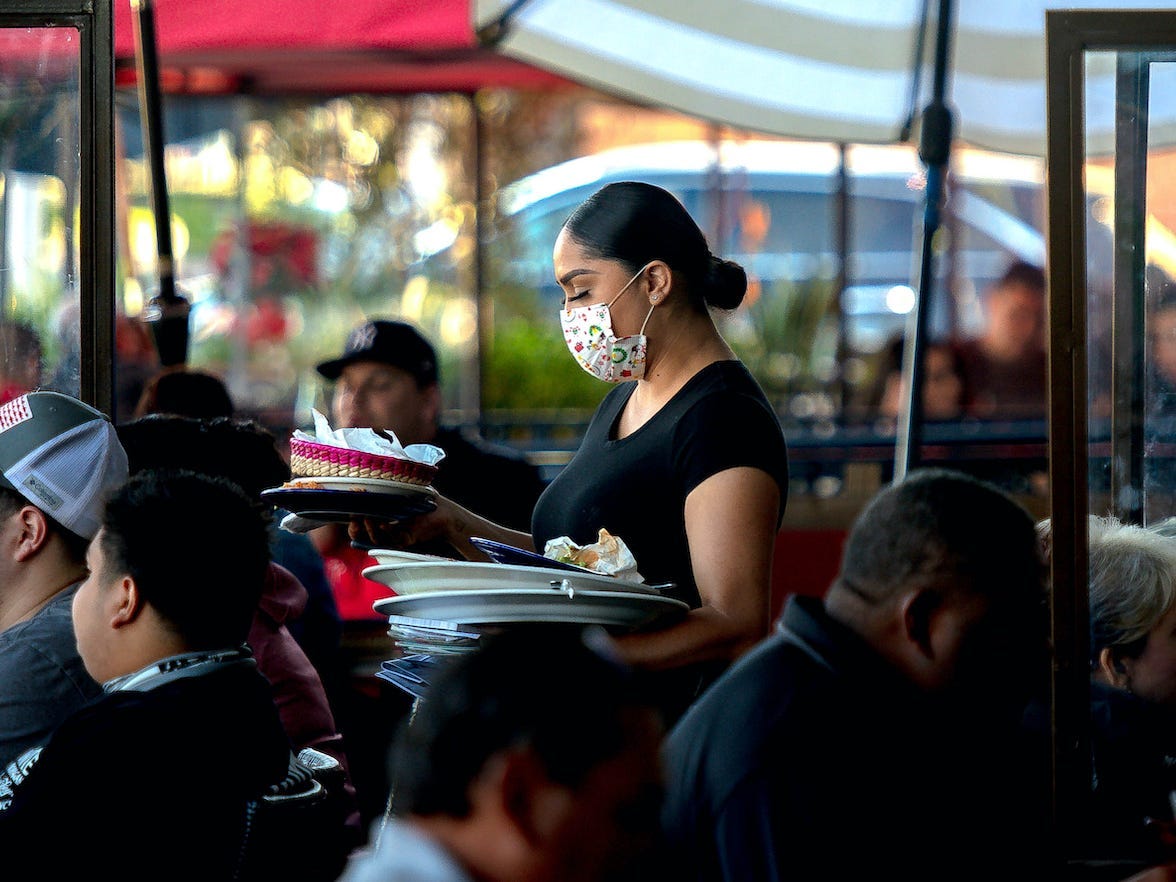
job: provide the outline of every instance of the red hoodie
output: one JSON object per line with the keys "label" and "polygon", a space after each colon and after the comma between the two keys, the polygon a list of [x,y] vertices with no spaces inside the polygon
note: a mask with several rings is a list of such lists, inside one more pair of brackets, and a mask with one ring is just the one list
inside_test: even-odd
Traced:
{"label": "red hoodie", "polygon": [[338,731],[320,676],[285,624],[301,615],[308,601],[307,590],[290,571],[279,565],[271,562],[260,602],[250,629],[248,640],[260,671],[271,683],[273,694],[283,725],[295,751],[308,746],[331,756],[340,762],[347,776],[347,796],[354,809],[349,822],[358,830],[360,823],[358,806],[341,735]]}

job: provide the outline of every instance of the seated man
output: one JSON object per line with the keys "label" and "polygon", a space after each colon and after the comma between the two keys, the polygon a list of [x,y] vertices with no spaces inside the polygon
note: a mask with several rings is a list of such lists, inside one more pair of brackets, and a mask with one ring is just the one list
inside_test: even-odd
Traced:
{"label": "seated man", "polygon": [[[262,500],[262,492],[289,479],[289,467],[277,448],[274,437],[257,422],[224,418],[202,419],[155,413],[118,426],[117,432],[127,453],[131,474],[150,469],[180,468],[224,478],[243,490],[269,525],[273,508]],[[308,592],[299,579],[276,561],[271,561],[260,601],[246,641],[261,672],[270,683],[288,737],[296,751],[308,747],[333,757],[340,764],[349,783],[349,765],[343,738],[338,729],[323,679],[310,657],[295,640],[288,626],[299,618],[307,606]],[[354,790],[348,782],[346,798],[357,806],[352,829],[358,840],[362,830]],[[271,535],[271,554],[275,544]]]}
{"label": "seated man", "polygon": [[847,539],[839,574],[823,599],[794,597],[788,601],[776,633],[734,665],[679,722],[666,741],[668,799],[664,817],[673,879],[742,880],[903,878],[909,880],[1032,877],[1046,836],[1048,780],[1027,770],[1049,768],[1045,744],[1021,740],[1018,725],[1031,691],[1048,669],[1040,552],[1031,515],[1000,492],[970,477],[943,470],[922,470],[883,490],[860,514]]}
{"label": "seated man", "polygon": [[[0,768],[22,761],[22,755],[43,745],[53,730],[70,714],[102,691],[85,670],[74,640],[70,609],[75,591],[86,575],[85,552],[98,527],[106,495],[126,480],[129,463],[112,424],[102,413],[69,396],[53,392],[33,392],[0,405],[0,536],[5,537],[0,545]],[[0,783],[0,805],[8,797]]]}
{"label": "seated man", "polygon": [[626,878],[648,855],[658,830],[661,784],[656,752],[661,733],[654,710],[640,702],[626,671],[560,627],[537,632],[506,632],[473,654],[459,657],[432,682],[414,718],[402,729],[393,751],[394,814],[372,838],[379,843],[374,851],[353,857],[344,882],[575,882]]}
{"label": "seated man", "polygon": [[266,878],[333,880],[344,857],[329,850],[333,834],[309,810],[279,838],[268,824],[265,854],[250,850],[271,810],[264,798],[296,765],[269,688],[244,645],[269,562],[267,528],[252,503],[238,488],[222,480],[187,472],[145,472],[132,478],[106,505],[103,524],[87,552],[90,573],[73,600],[73,619],[79,651],[89,672],[107,693],[69,718],[58,728],[29,767],[5,770],[14,792],[10,806],[0,814],[0,847],[17,864],[25,856],[44,879],[110,878],[203,880],[236,878],[245,865],[260,864]]}
{"label": "seated man", "polygon": [[[393,432],[403,445],[432,444],[446,451],[433,484],[446,497],[497,522],[516,529],[529,530],[532,510],[544,486],[538,469],[513,450],[468,437],[461,432],[441,425],[442,400],[437,359],[433,346],[412,326],[400,321],[374,320],[357,327],[349,336],[341,356],[317,365],[318,374],[334,383],[331,402],[333,428],[369,428]],[[353,548],[344,527],[330,526],[314,530],[314,540],[323,556],[340,614],[345,620],[381,618],[372,611],[373,602],[386,596],[386,589],[362,576],[362,570],[376,562],[363,551]],[[461,556],[441,542],[419,550],[452,557]]]}
{"label": "seated man", "polygon": [[[369,428],[394,432],[401,444],[433,444],[446,451],[433,484],[443,495],[501,524],[529,530],[533,507],[544,487],[539,471],[517,452],[476,439],[441,424],[442,402],[438,357],[431,343],[414,326],[402,321],[371,320],[353,329],[338,357],[317,365],[318,374],[332,382],[331,421],[334,428]],[[385,759],[397,720],[409,710],[404,693],[393,689],[351,690],[339,710],[340,724],[349,739],[349,752],[356,778],[379,783],[360,790],[361,811],[371,818],[385,810],[387,787]],[[362,575],[364,569],[377,563],[364,549],[353,546],[344,525],[330,524],[313,530],[311,536],[321,557],[337,610],[347,630],[376,624],[383,630],[384,618],[373,611],[373,603],[389,594],[386,587]],[[461,557],[449,544],[438,540],[413,550],[451,557]]]}

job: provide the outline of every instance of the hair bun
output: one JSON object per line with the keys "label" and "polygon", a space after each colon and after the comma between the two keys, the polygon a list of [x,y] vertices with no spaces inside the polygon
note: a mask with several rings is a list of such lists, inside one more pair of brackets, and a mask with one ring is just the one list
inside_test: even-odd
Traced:
{"label": "hair bun", "polygon": [[707,272],[706,299],[708,306],[724,309],[734,309],[740,305],[747,291],[747,274],[743,267],[734,261],[726,260],[711,253]]}

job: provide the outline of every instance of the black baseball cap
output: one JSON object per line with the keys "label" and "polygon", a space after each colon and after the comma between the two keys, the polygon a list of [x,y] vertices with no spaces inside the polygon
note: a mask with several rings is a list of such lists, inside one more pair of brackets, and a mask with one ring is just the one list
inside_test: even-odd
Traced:
{"label": "black baseball cap", "polygon": [[407,371],[423,387],[436,383],[438,378],[436,356],[433,347],[416,328],[404,322],[388,320],[372,320],[354,329],[348,337],[344,351],[340,357],[318,364],[316,370],[329,381],[338,379],[344,368],[355,362],[370,361],[386,364]]}

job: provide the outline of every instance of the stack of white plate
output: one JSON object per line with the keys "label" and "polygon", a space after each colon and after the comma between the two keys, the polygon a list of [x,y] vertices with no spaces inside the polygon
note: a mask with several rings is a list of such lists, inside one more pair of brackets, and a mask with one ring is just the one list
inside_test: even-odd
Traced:
{"label": "stack of white plate", "polygon": [[379,549],[369,552],[375,559],[389,561],[364,569],[364,576],[387,586],[397,595],[377,601],[372,607],[381,614],[438,620],[461,625],[503,625],[538,622],[592,624],[628,629],[647,627],[684,614],[688,608],[684,602],[662,595],[657,588],[604,575],[543,567],[442,559],[405,559],[405,552],[386,553]]}
{"label": "stack of white plate", "polygon": [[422,698],[429,682],[449,659],[477,650],[482,633],[480,629],[444,621],[396,615],[389,615],[389,635],[401,654],[395,658],[384,661],[375,676],[394,685],[415,698]]}
{"label": "stack of white plate", "polygon": [[408,654],[462,654],[475,650],[482,635],[480,630],[471,626],[462,626],[451,622],[397,615],[389,615],[389,635],[397,647]]}

